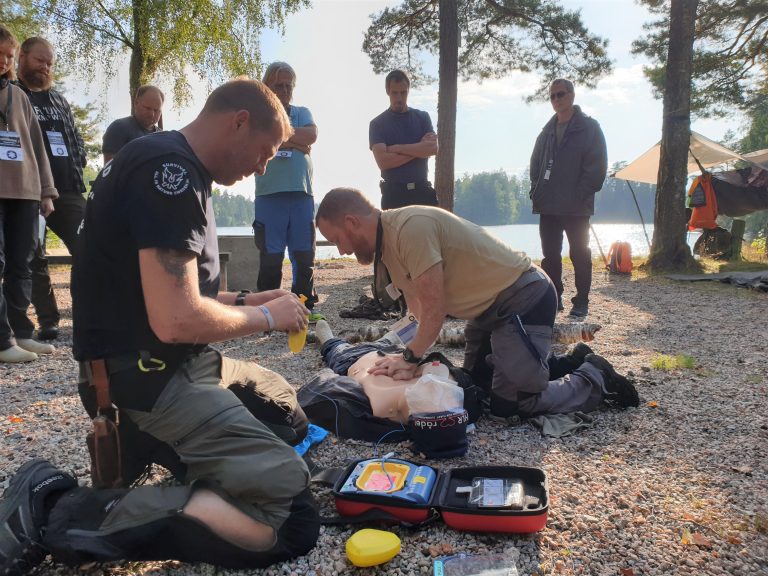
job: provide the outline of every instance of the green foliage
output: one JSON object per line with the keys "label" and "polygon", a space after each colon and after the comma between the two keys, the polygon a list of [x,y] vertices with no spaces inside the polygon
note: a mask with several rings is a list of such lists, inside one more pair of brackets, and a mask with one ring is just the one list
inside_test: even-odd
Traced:
{"label": "green foliage", "polygon": [[217,227],[251,226],[254,215],[254,206],[252,200],[236,194],[232,194],[218,189],[214,189],[213,194],[213,204]]}
{"label": "green foliage", "polygon": [[286,15],[310,4],[307,0],[159,0],[33,0],[39,18],[49,22],[57,37],[57,50],[91,80],[104,72],[98,79],[106,80],[116,72],[120,54],[131,52],[131,71],[130,86],[132,94],[139,85],[159,80],[161,84],[173,86],[174,101],[179,105],[186,103],[191,95],[186,78],[190,68],[200,77],[214,83],[240,75],[257,75],[260,71],[259,33],[266,25],[282,29]]}
{"label": "green foliage", "polygon": [[696,367],[696,360],[692,357],[684,355],[668,356],[670,355],[660,355],[651,360],[651,364],[652,368],[665,371],[671,371],[677,369],[692,369]]}
{"label": "green foliage", "polygon": [[[503,170],[469,175],[465,175],[455,183],[455,201],[454,210],[456,214],[480,225],[530,224],[538,222],[538,216],[532,213],[532,203],[529,196],[530,188],[530,180],[527,171],[519,175],[507,175]],[[622,180],[607,178],[595,198],[595,215],[592,222],[609,223],[640,223],[637,209],[627,184]],[[653,220],[656,186],[642,183],[632,183],[645,223]],[[615,165],[611,171],[618,170],[622,165]]]}
{"label": "green foliage", "polygon": [[518,212],[518,204],[517,197],[520,192],[520,182],[516,176],[509,176],[504,172],[500,170],[495,172],[484,172],[472,175],[467,175],[456,181],[454,210],[456,214],[479,225],[501,225],[513,223],[517,220]]}
{"label": "green foliage", "polygon": [[28,37],[39,34],[42,27],[40,22],[36,19],[36,15],[32,4],[32,0],[14,0],[10,2],[0,2],[0,21],[11,30],[18,40],[21,42]]}
{"label": "green foliage", "polygon": [[101,116],[94,104],[90,102],[83,106],[70,102],[70,106],[79,132],[85,143],[86,156],[90,160],[96,160],[100,162],[101,158],[101,135],[99,127]]}
{"label": "green foliage", "polygon": [[[698,0],[693,60],[692,96],[691,107],[693,113],[701,117],[722,116],[731,113],[733,107],[745,108],[749,106],[751,95],[761,86],[766,87],[765,75],[761,71],[768,62],[768,0]],[[634,42],[633,53],[646,55],[657,63],[645,69],[646,75],[653,85],[658,98],[663,95],[669,31],[669,0],[639,0],[653,13],[659,16],[658,20],[645,25],[646,36]]]}
{"label": "green foliage", "polygon": [[[581,21],[579,12],[566,10],[553,0],[530,0],[514,2],[498,0],[466,0],[458,4],[458,16],[461,39],[459,50],[459,73],[463,79],[475,78],[479,80],[502,77],[515,70],[542,73],[541,92],[529,98],[540,96],[551,80],[558,77],[568,77],[588,86],[594,86],[599,78],[611,71],[611,63],[606,54],[607,41],[588,32]],[[414,76],[414,80],[431,81],[418,58],[423,53],[439,53],[439,0],[404,0],[398,7],[385,9],[375,16],[364,38],[363,49],[369,56],[374,70],[381,74],[397,67],[408,69]]]}

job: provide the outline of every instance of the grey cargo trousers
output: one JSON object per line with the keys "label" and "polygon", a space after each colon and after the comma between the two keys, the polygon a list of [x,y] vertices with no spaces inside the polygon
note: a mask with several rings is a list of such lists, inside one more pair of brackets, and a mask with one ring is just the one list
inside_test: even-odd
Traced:
{"label": "grey cargo trousers", "polygon": [[[467,323],[465,330],[466,341],[464,367],[471,370],[477,362],[491,362],[493,369],[491,388],[491,411],[498,416],[554,414],[578,411],[589,412],[599,405],[605,395],[604,378],[599,369],[586,362],[571,374],[550,381],[547,360],[551,352],[553,329],[557,303],[555,287],[552,282],[540,268],[532,266],[515,283],[500,292],[495,301],[484,313]],[[515,322],[515,315],[520,316],[527,339]],[[491,352],[488,358],[479,357],[486,351],[489,339]],[[527,338],[538,354],[531,349]]]}

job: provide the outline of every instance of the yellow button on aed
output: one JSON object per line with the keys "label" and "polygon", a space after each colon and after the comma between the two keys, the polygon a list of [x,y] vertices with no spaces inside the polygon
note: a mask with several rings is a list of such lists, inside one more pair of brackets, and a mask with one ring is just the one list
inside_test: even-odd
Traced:
{"label": "yellow button on aed", "polygon": [[400,539],[393,533],[380,530],[366,528],[358,531],[349,538],[346,543],[346,554],[350,561],[357,567],[368,567],[382,564],[389,561],[400,552],[401,544]]}

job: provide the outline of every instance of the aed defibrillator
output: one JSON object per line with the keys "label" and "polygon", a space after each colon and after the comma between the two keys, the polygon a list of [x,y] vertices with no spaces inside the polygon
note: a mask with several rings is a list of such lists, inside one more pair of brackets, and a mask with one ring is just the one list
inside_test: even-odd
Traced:
{"label": "aed defibrillator", "polygon": [[339,524],[372,521],[386,521],[417,528],[439,519],[452,528],[465,531],[513,533],[529,533],[541,530],[546,525],[549,503],[548,481],[545,472],[540,468],[512,466],[485,466],[456,468],[442,471],[434,467],[401,459],[387,457],[356,460],[344,467],[324,470],[312,480],[331,486],[339,518],[325,519],[327,523]]}

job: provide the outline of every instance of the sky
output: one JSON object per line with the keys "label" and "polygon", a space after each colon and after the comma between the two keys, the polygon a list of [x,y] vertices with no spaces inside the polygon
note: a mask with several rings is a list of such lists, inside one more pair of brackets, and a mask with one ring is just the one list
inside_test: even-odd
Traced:
{"label": "sky", "polygon": [[[368,122],[388,107],[383,75],[374,74],[369,60],[361,48],[364,34],[374,14],[399,2],[375,0],[313,0],[311,8],[287,17],[284,36],[274,31],[264,31],[261,42],[263,63],[280,60],[290,63],[298,75],[292,103],[310,108],[320,135],[312,150],[314,168],[314,191],[317,201],[332,187],[349,186],[361,189],[378,205],[379,172],[368,146]],[[634,160],[661,138],[662,102],[653,98],[650,85],[641,72],[647,59],[630,55],[631,43],[642,35],[642,24],[652,19],[645,9],[630,0],[565,0],[560,3],[570,10],[581,10],[582,20],[591,32],[609,39],[608,52],[615,69],[592,90],[576,86],[576,104],[600,122],[608,144],[609,163]],[[527,166],[536,136],[553,113],[548,100],[527,104],[523,99],[538,86],[538,78],[530,74],[515,73],[503,79],[459,84],[457,116],[456,176],[501,169],[518,175]],[[72,82],[71,99],[80,102],[108,102],[103,129],[114,119],[129,115],[127,56],[118,74],[105,91]],[[207,84],[191,79],[194,97],[190,105],[180,110],[166,105],[164,124],[166,129],[180,128],[195,117],[207,97]],[[729,130],[740,130],[744,118],[736,115],[722,120],[694,120],[691,128],[717,141]],[[408,105],[428,111],[437,129],[437,84],[412,88]],[[229,191],[252,198],[254,185],[252,176],[231,187]],[[434,163],[432,159],[429,171],[433,179]]]}

